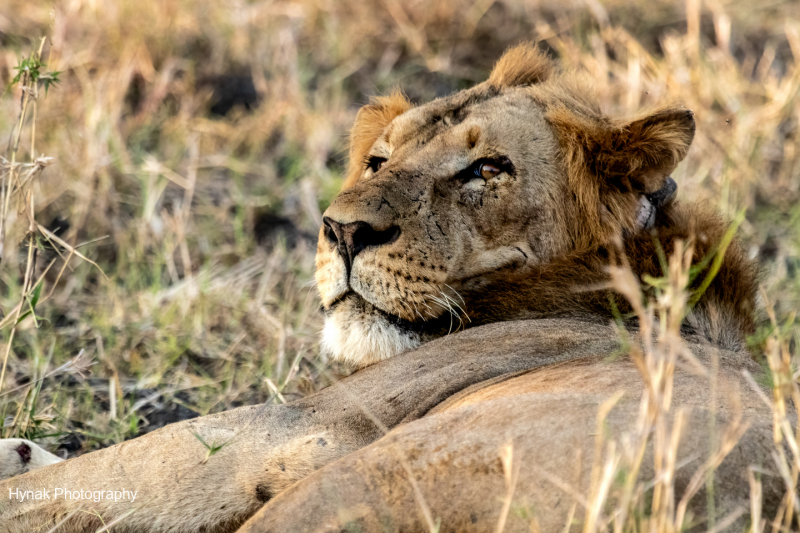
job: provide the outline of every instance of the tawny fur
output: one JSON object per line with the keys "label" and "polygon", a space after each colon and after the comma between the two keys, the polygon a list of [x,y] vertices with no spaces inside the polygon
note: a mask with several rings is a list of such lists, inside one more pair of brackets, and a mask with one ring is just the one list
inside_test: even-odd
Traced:
{"label": "tawny fur", "polygon": [[398,90],[387,96],[373,98],[371,102],[360,109],[357,115],[350,137],[350,161],[347,176],[343,188],[347,188],[357,181],[362,172],[363,163],[362,154],[366,153],[388,124],[397,116],[409,110],[412,106],[403,93]]}
{"label": "tawny fur", "polygon": [[[556,258],[552,262],[530,271],[523,277],[487,281],[479,290],[495,296],[495,301],[475,299],[476,303],[468,311],[474,325],[512,319],[567,315],[594,315],[613,319],[618,310],[623,316],[633,310],[622,296],[609,297],[612,291],[595,289],[609,284],[608,264],[627,262],[639,278],[646,276],[657,278],[663,276],[656,241],[667,258],[673,251],[677,242],[693,243],[694,257],[698,261],[712,257],[728,226],[722,218],[696,205],[672,205],[657,214],[657,230],[652,233],[645,233],[624,238],[621,249],[612,243],[600,244]],[[684,331],[727,349],[737,350],[745,348],[745,337],[755,330],[755,297],[757,289],[757,270],[737,242],[728,247],[719,271],[695,307],[688,315]],[[689,289],[697,289],[708,274],[710,260],[705,268],[699,271]]]}
{"label": "tawny fur", "polygon": [[508,86],[517,86],[544,82],[553,75],[555,69],[553,64],[547,57],[543,51],[530,43],[524,43],[510,49],[498,60],[493,69],[488,80],[489,85]]}
{"label": "tawny fur", "polygon": [[[452,395],[419,420],[402,425],[378,441],[315,472],[269,502],[243,526],[241,533],[293,530],[312,532],[338,531],[358,528],[362,531],[428,531],[420,500],[440,522],[441,533],[495,533],[510,484],[501,459],[511,446],[514,477],[511,509],[525,510],[508,514],[504,532],[529,532],[533,522],[541,532],[564,532],[575,495],[590,495],[597,464],[606,465],[606,450],[597,458],[598,413],[615,393],[626,392],[601,424],[605,439],[619,443],[621,434],[635,430],[641,411],[640,399],[646,387],[632,360],[623,358],[610,362],[600,351],[598,355],[488,380]],[[686,370],[676,370],[672,392],[673,411],[685,407],[680,444],[673,460],[682,466],[674,472],[675,499],[680,500],[686,486],[729,423],[741,414],[750,428],[714,474],[714,491],[699,493],[687,503],[693,520],[685,525],[687,531],[704,531],[710,501],[717,516],[727,516],[740,506],[747,511],[725,530],[744,531],[750,522],[750,486],[747,480],[750,465],[773,466],[764,455],[772,446],[770,411],[746,383],[741,371],[755,372],[758,366],[747,356],[693,343],[690,350],[709,371],[716,359],[719,374],[711,379]],[[481,337],[485,348],[496,342],[498,351],[512,349],[519,322],[503,322],[469,330],[450,338]],[[785,489],[778,477],[764,475],[763,516],[772,517]],[[643,485],[655,478],[654,439],[648,444],[639,477]],[[573,349],[569,341],[591,344],[585,333],[603,334],[601,330],[585,326],[562,339],[564,353]],[[583,514],[575,513],[570,531],[581,531]],[[530,359],[541,357],[536,344],[527,344]],[[608,506],[613,510],[617,491],[610,491]],[[439,340],[413,353],[443,345]],[[496,327],[506,328],[501,336],[490,333]],[[716,438],[708,429],[716,423]]]}

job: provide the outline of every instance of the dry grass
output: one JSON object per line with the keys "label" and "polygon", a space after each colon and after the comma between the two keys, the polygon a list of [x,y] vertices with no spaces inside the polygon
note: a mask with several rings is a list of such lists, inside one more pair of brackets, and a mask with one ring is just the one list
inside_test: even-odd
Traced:
{"label": "dry grass", "polygon": [[[13,161],[30,166],[5,166],[5,183],[16,183],[10,174],[32,175],[8,197],[0,271],[1,357],[8,351],[7,369],[0,383],[1,437],[24,436],[75,453],[120,442],[169,419],[265,401],[284,401],[327,384],[316,344],[321,318],[312,285],[313,257],[320,214],[341,184],[346,132],[360,103],[399,84],[415,100],[425,100],[481,81],[504,48],[523,39],[542,40],[568,69],[584,70],[593,76],[604,107],[613,114],[632,113],[655,102],[678,101],[695,111],[699,130],[691,151],[674,176],[682,194],[707,201],[731,217],[743,208],[747,214],[739,235],[762,266],[764,298],[773,314],[753,343],[765,349],[780,407],[797,391],[792,357],[799,337],[794,312],[800,305],[800,3],[707,0],[572,3],[474,0],[240,2],[165,0],[154,2],[75,0],[51,3],[7,0],[0,15],[0,82],[9,84],[22,57],[36,53],[44,35],[42,55],[50,70],[61,71],[59,85],[33,99],[20,130],[17,126],[25,94],[18,83],[0,101],[0,134],[21,139]],[[640,356],[644,376],[656,365],[671,365],[681,349],[678,339],[666,337]],[[661,532],[680,526],[680,503],[659,497],[651,515]],[[675,283],[657,311],[672,320],[681,315],[681,256],[673,260]],[[658,429],[669,406],[667,381],[652,383],[648,422]],[[594,529],[619,528],[627,514],[609,516],[599,507],[584,518]],[[36,312],[13,327],[15,313],[24,313],[39,279],[44,280]],[[602,502],[607,470],[597,475],[592,501]],[[787,475],[797,477],[796,460],[787,459]],[[615,462],[631,460],[617,449]],[[791,517],[791,497],[784,511]]]}
{"label": "dry grass", "polygon": [[[626,342],[630,356],[646,386],[640,402],[639,417],[633,429],[622,434],[608,434],[604,420],[622,396],[622,391],[602,404],[598,414],[590,492],[583,499],[577,496],[564,531],[571,531],[572,517],[579,502],[585,508],[581,528],[585,533],[608,532],[620,533],[646,531],[662,533],[675,533],[686,530],[725,531],[744,515],[752,517],[748,532],[755,533],[766,531],[795,531],[800,513],[797,490],[800,473],[800,421],[794,408],[800,401],[797,373],[790,349],[791,333],[781,327],[771,306],[767,303],[769,322],[773,326],[765,343],[766,359],[773,381],[773,398],[760,394],[762,400],[773,412],[774,446],[771,457],[787,488],[775,517],[763,516],[761,469],[754,465],[748,471],[750,486],[750,509],[738,508],[723,516],[717,516],[714,509],[714,472],[737,444],[749,426],[742,419],[742,407],[733,397],[732,416],[724,429],[709,424],[713,443],[708,455],[681,492],[676,488],[677,470],[686,467],[677,461],[689,410],[685,406],[673,404],[673,377],[678,366],[708,379],[713,405],[716,401],[714,390],[719,361],[712,361],[711,369],[702,365],[694,356],[680,335],[680,327],[693,296],[689,290],[693,250],[692,243],[678,243],[662,278],[645,280],[649,290],[643,291],[642,284],[625,264],[611,268],[611,285],[631,303],[638,320],[640,341]],[[693,516],[688,512],[690,502],[704,488],[708,507],[706,516]],[[653,447],[653,480],[643,479],[645,452],[650,443]],[[743,371],[755,391],[762,391],[751,375]],[[628,333],[620,329],[621,336],[627,341]]]}
{"label": "dry grass", "polygon": [[[722,531],[747,511],[740,508],[726,516],[716,517],[712,506],[705,517],[693,517],[687,513],[689,502],[704,488],[709,502],[714,500],[713,473],[736,445],[749,426],[741,420],[741,406],[735,406],[733,418],[717,438],[705,461],[694,473],[683,492],[676,491],[679,448],[689,410],[685,406],[673,405],[673,378],[677,365],[707,378],[713,388],[716,380],[715,368],[708,369],[696,359],[681,337],[680,328],[693,295],[689,291],[693,250],[691,243],[678,243],[668,263],[668,269],[663,278],[647,280],[652,296],[644,304],[641,284],[626,265],[611,268],[612,284],[631,304],[638,319],[641,342],[629,342],[630,356],[645,383],[645,391],[641,399],[640,415],[634,430],[622,435],[609,435],[603,430],[604,420],[622,394],[608,400],[602,405],[598,416],[591,490],[582,529],[586,532],[613,531],[617,533],[643,531],[674,533],[698,526],[709,531]],[[653,445],[654,476],[651,481],[641,479],[646,448],[651,441]],[[760,517],[761,494],[754,488],[751,501],[760,509],[754,516]],[[782,439],[776,439],[776,449],[781,450]],[[783,457],[782,466],[787,467],[787,459]],[[752,482],[760,487],[754,476]],[[708,427],[716,433],[718,428]]]}

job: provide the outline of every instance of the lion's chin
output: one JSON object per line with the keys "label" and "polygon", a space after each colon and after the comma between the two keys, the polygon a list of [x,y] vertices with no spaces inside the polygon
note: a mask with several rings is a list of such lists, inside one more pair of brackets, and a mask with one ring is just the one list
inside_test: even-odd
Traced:
{"label": "lion's chin", "polygon": [[364,367],[416,348],[422,343],[419,333],[402,328],[392,323],[384,314],[377,311],[370,311],[371,305],[365,306],[363,301],[356,303],[352,297],[342,301],[327,314],[322,334],[321,347],[324,354],[331,358],[358,368]]}

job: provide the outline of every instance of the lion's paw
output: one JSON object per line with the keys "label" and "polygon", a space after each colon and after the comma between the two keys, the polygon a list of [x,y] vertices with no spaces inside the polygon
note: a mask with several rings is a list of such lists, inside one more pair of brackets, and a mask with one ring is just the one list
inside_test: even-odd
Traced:
{"label": "lion's paw", "polygon": [[22,439],[0,439],[0,480],[16,476],[24,473],[30,470],[62,461],[62,459],[48,452],[36,444],[28,440]]}

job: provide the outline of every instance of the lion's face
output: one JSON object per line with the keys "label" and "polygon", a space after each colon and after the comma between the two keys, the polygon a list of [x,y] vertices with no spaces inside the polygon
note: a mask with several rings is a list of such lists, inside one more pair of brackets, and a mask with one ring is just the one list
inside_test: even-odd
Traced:
{"label": "lion's face", "polygon": [[[366,107],[359,113],[352,136],[350,173],[344,189],[325,212],[317,249],[316,280],[326,314],[322,348],[334,357],[361,367],[413,348],[426,339],[457,329],[468,317],[462,295],[467,291],[474,295],[485,280],[520,274],[574,248],[591,231],[576,226],[606,223],[618,230],[633,225],[638,196],[635,192],[604,198],[597,186],[589,186],[590,194],[574,181],[576,172],[564,150],[564,138],[576,125],[553,114],[581,103],[554,106],[548,91],[533,93],[530,83],[542,81],[553,70],[535,50],[523,47],[506,55],[488,81],[469,90],[413,108],[398,94]],[[583,221],[577,219],[587,208],[598,211]]]}
{"label": "lion's face", "polygon": [[371,148],[363,162],[363,174],[355,185],[343,191],[326,211],[317,254],[317,280],[324,307],[328,310],[325,338],[326,347],[346,358],[366,364],[417,345],[428,323],[444,316],[457,321],[462,304],[458,295],[463,284],[503,270],[546,260],[559,250],[565,238],[563,215],[558,209],[564,193],[562,169],[555,165],[558,143],[541,110],[520,88],[509,88],[492,98],[470,104],[469,92],[412,109],[394,119]]}

